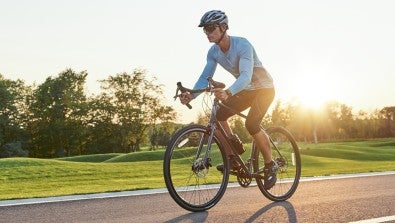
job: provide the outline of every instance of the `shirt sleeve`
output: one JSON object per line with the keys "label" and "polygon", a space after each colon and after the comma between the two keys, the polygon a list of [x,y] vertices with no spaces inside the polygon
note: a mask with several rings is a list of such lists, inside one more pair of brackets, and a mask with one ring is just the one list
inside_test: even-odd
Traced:
{"label": "shirt sleeve", "polygon": [[247,42],[245,42],[239,45],[240,49],[239,70],[239,75],[236,80],[228,89],[232,94],[232,95],[236,94],[246,88],[251,81],[253,73],[254,62],[253,55],[253,50],[252,45]]}
{"label": "shirt sleeve", "polygon": [[[194,90],[197,89],[201,89],[207,87],[208,83],[207,77],[213,77],[214,74],[217,66],[217,63],[213,55],[213,51],[214,50],[210,49],[207,55],[207,61],[202,73],[201,74],[198,80],[195,84],[193,88]],[[201,93],[195,93],[194,95],[195,99]]]}

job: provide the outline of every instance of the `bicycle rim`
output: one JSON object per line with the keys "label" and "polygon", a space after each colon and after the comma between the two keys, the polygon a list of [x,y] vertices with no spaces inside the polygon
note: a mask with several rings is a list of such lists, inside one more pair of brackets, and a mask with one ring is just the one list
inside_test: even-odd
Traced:
{"label": "bicycle rim", "polygon": [[[204,211],[214,206],[221,198],[225,192],[228,181],[228,170],[226,160],[224,155],[221,151],[218,139],[214,136],[209,153],[209,165],[205,162],[204,157],[208,147],[207,142],[209,135],[206,127],[199,125],[190,125],[180,130],[174,135],[169,144],[165,153],[163,167],[165,183],[171,197],[183,208],[190,211]],[[220,164],[224,164],[224,174],[215,168]],[[198,155],[199,142],[203,142],[203,146]]]}
{"label": "bicycle rim", "polygon": [[[296,190],[298,185],[301,173],[301,160],[298,147],[292,135],[285,129],[281,127],[272,127],[266,130],[266,132],[271,139],[272,155],[273,160],[276,160],[279,165],[276,184],[271,189],[267,190],[264,187],[264,182],[263,178],[256,178],[257,184],[264,196],[273,201],[283,201],[291,197]],[[255,149],[254,156],[254,171],[264,168],[264,161],[263,156],[259,149]]]}

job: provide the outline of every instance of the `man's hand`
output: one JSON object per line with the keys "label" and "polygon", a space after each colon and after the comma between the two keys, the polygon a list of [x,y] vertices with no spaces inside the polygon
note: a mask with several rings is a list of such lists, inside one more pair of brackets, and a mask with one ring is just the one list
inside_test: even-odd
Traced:
{"label": "man's hand", "polygon": [[222,101],[226,101],[227,100],[229,96],[225,90],[218,88],[214,88],[216,89],[213,89],[214,94],[216,98]]}
{"label": "man's hand", "polygon": [[187,104],[194,99],[194,98],[193,94],[191,94],[188,92],[183,92],[185,93],[181,93],[180,97],[178,98],[180,98],[180,102],[185,105],[186,104]]}

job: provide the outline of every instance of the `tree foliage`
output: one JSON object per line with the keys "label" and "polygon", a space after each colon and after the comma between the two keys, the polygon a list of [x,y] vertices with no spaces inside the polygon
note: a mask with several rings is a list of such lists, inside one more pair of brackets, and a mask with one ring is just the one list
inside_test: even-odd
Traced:
{"label": "tree foliage", "polygon": [[[104,133],[104,140],[99,134],[102,132],[96,132],[91,137],[91,148],[98,148],[95,150],[102,151],[106,148],[112,148],[110,152],[130,152],[139,151],[141,143],[150,138],[151,145],[154,147],[158,145],[157,139],[158,133],[156,126],[158,122],[167,122],[175,119],[175,113],[171,107],[163,105],[163,103],[160,99],[162,96],[162,86],[155,83],[155,79],[148,80],[145,70],[135,70],[132,74],[122,73],[111,76],[101,81],[103,91],[96,99],[92,100],[91,123],[95,130],[106,129],[106,133]],[[150,134],[148,137],[146,133]]]}
{"label": "tree foliage", "polygon": [[308,109],[300,105],[292,106],[289,104],[278,104],[270,116],[281,117],[276,119],[271,118],[272,122],[268,125],[282,125],[290,129],[295,137],[300,141],[316,142],[321,141],[341,140],[357,138],[362,139],[384,137],[395,137],[395,107],[386,107],[380,110],[377,110],[370,114],[363,111],[354,114],[351,107],[341,103],[332,101],[327,103],[322,109]]}
{"label": "tree foliage", "polygon": [[67,155],[76,154],[73,150],[77,150],[80,146],[80,141],[84,136],[84,118],[87,112],[86,105],[86,98],[84,90],[84,86],[87,75],[87,72],[76,73],[69,68],[55,77],[48,77],[44,83],[40,85],[34,90],[32,103],[30,105],[30,110],[32,113],[32,118],[29,125],[32,137],[32,151],[33,156],[44,157],[62,157]]}
{"label": "tree foliage", "polygon": [[[0,157],[20,156],[24,156],[25,152],[24,148],[27,141],[27,132],[23,128],[26,124],[26,120],[25,116],[24,111],[26,112],[25,99],[29,92],[30,88],[26,87],[23,81],[20,80],[14,81],[6,79],[0,74],[0,152]],[[10,151],[15,148],[14,152]]]}
{"label": "tree foliage", "polygon": [[[316,143],[324,141],[329,141],[355,139],[365,139],[387,137],[395,137],[395,107],[385,107],[381,110],[377,110],[370,114],[363,111],[359,111],[355,114],[350,106],[334,101],[329,101],[321,108],[308,108],[296,103],[284,103],[279,100],[273,103],[273,108],[264,118],[261,124],[263,127],[276,126],[283,126],[290,130],[295,138],[299,141]],[[245,127],[244,120],[237,116],[233,116],[229,121],[234,132],[238,134],[240,138],[243,142],[248,142],[252,140]],[[198,115],[197,123],[205,125],[207,119],[202,115]]]}
{"label": "tree foliage", "polygon": [[[153,150],[165,147],[173,133],[185,124],[175,124],[176,113],[173,108],[164,104],[162,100],[163,96],[162,86],[156,83],[156,79],[147,77],[146,71],[137,69],[130,73],[118,73],[100,81],[102,89],[97,95],[87,96],[84,88],[87,76],[87,71],[78,72],[68,69],[55,76],[48,77],[42,84],[30,86],[26,85],[22,80],[11,80],[4,78],[0,73],[0,157],[22,156],[39,157],[58,157],[99,153],[130,152],[139,151],[143,144]],[[280,125],[289,129],[298,141],[315,142],[360,138],[395,137],[395,107],[391,106],[376,110],[370,113],[363,111],[353,112],[353,108],[338,102],[329,102],[321,109],[306,108],[299,104],[276,101],[273,105],[271,112],[266,115],[262,123],[264,127],[275,125]],[[230,121],[231,126],[243,142],[249,142],[251,138],[244,126],[244,120],[234,116]],[[208,120],[208,114],[197,114],[197,123],[205,125]]]}

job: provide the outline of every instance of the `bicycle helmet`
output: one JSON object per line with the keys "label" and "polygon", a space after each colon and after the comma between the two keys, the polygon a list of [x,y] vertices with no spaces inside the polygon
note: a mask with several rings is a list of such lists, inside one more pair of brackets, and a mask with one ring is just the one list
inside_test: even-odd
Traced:
{"label": "bicycle helmet", "polygon": [[201,17],[200,23],[198,27],[202,27],[206,25],[217,24],[224,24],[228,25],[228,18],[225,13],[219,10],[212,10],[207,12]]}

